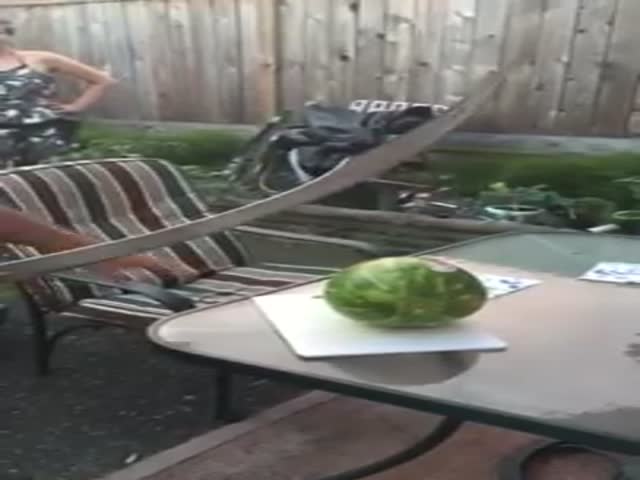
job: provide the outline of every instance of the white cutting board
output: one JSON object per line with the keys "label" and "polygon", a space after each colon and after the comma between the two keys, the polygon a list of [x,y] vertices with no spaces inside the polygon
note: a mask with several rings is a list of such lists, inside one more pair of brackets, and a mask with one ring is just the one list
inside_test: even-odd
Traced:
{"label": "white cutting board", "polygon": [[492,334],[482,330],[467,320],[448,327],[423,329],[385,329],[370,327],[347,318],[332,310],[322,298],[317,297],[322,288],[296,289],[291,291],[254,297],[253,300],[278,333],[299,357],[311,359],[370,355],[459,351],[497,351],[506,349],[507,344]]}

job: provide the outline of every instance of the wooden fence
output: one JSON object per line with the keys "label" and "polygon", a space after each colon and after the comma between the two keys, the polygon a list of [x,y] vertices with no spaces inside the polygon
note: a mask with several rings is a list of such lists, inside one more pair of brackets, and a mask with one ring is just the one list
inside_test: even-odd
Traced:
{"label": "wooden fence", "polygon": [[99,66],[108,66],[120,82],[100,108],[100,114],[114,118],[243,123],[259,123],[281,108],[299,108],[305,100],[316,99],[343,103],[360,98],[423,101],[450,104],[463,97],[484,72],[516,59],[521,66],[491,103],[471,121],[467,128],[486,131],[613,135],[640,134],[640,96],[638,92],[640,34],[635,24],[640,15],[640,0],[2,0],[0,16],[16,19],[19,29],[18,43],[25,48],[51,48]]}

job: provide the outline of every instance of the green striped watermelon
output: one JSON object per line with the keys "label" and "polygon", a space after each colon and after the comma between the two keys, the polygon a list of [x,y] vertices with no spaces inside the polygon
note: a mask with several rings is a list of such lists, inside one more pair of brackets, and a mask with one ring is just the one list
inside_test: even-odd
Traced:
{"label": "green striped watermelon", "polygon": [[470,315],[482,308],[487,299],[487,292],[479,279],[467,271],[449,263],[431,258],[405,257],[388,257],[358,263],[335,274],[327,281],[324,291],[324,298],[334,310],[351,319],[367,323],[373,326],[395,328],[443,326]]}

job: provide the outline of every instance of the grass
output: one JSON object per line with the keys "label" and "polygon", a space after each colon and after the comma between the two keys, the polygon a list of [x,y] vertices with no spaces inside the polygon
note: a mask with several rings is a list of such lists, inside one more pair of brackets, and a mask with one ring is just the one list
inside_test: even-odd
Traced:
{"label": "grass", "polygon": [[[636,206],[627,189],[613,183],[617,179],[630,176],[640,175],[640,154],[584,155],[571,154],[563,155],[542,155],[478,151],[442,151],[435,154],[430,162],[430,172],[425,172],[424,178],[448,177],[452,179],[450,183],[463,195],[472,196],[476,195],[492,183],[500,181],[512,186],[528,186],[544,184],[564,197],[598,197],[613,201],[620,208],[632,208]],[[72,158],[94,158],[137,155],[167,159],[179,165],[197,166],[209,170],[221,169],[238,153],[249,138],[248,134],[218,130],[198,130],[178,132],[122,128],[88,123],[81,130],[78,137],[79,149],[73,152]],[[423,174],[414,171],[414,181]]]}
{"label": "grass", "polygon": [[197,165],[209,168],[218,168],[225,165],[235,153],[239,151],[248,139],[246,135],[226,131],[206,130],[197,130],[172,133],[138,129],[130,129],[92,124],[88,123],[80,130],[77,140],[79,146],[69,157],[86,159],[106,157],[139,155],[146,157],[162,158],[180,165]]}
{"label": "grass", "polygon": [[590,156],[570,154],[564,155],[539,155],[506,153],[466,152],[462,154],[450,154],[440,157],[431,163],[434,173],[451,177],[453,185],[464,195],[476,195],[490,184],[496,182],[504,182],[511,186],[531,186],[544,184],[561,195],[569,198],[590,197],[598,197],[612,201],[622,208],[629,208],[635,205],[629,190],[614,183],[614,180],[640,174],[640,155],[631,153]]}

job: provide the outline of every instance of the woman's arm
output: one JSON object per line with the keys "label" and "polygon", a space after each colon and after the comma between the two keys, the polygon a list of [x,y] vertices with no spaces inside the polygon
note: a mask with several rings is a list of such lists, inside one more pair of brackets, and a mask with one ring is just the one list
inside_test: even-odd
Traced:
{"label": "woman's arm", "polygon": [[52,253],[64,250],[77,248],[93,244],[95,241],[88,238],[53,226],[30,217],[20,212],[7,208],[0,207],[0,243],[12,243],[26,245],[33,247],[44,253]]}
{"label": "woman's arm", "polygon": [[64,74],[83,81],[87,82],[88,86],[81,95],[69,104],[61,105],[62,110],[69,112],[77,112],[84,111],[101,99],[108,88],[116,82],[109,74],[63,55],[50,52],[44,52],[39,60],[48,70]]}
{"label": "woman's arm", "polygon": [[[0,243],[11,243],[31,246],[43,253],[53,253],[96,244],[97,240],[93,238],[62,229],[32,218],[20,212],[4,207],[0,207]],[[152,257],[145,255],[134,255],[96,264],[97,269],[110,276],[117,276],[121,270],[133,268],[145,268],[161,276],[170,278],[175,275],[181,276],[186,273],[180,265],[165,261],[163,265]]]}

